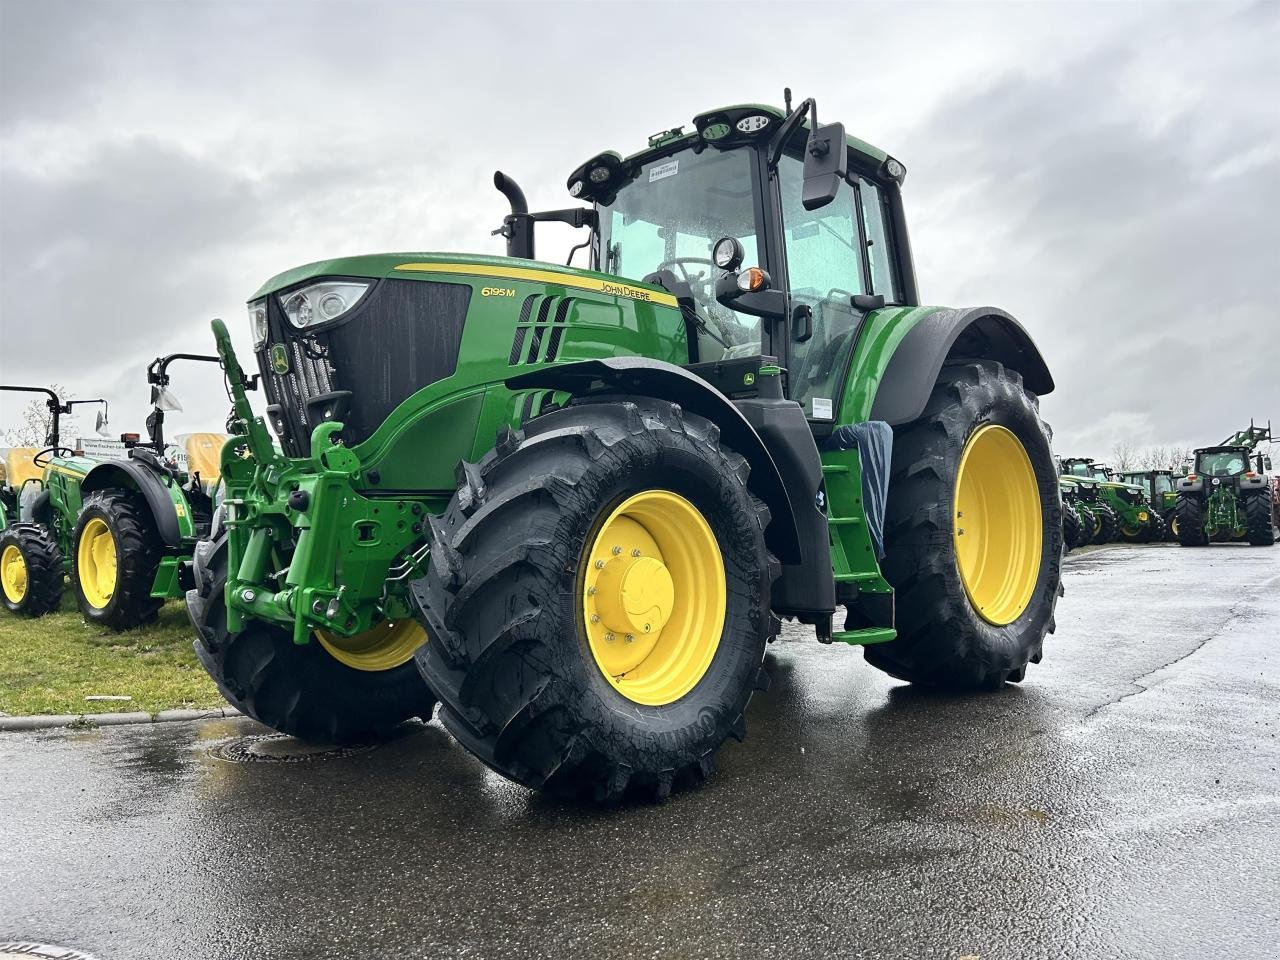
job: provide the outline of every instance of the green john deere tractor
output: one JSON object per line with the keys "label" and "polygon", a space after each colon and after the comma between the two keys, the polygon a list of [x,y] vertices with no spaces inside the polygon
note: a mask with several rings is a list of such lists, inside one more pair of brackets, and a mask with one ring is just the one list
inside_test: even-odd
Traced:
{"label": "green john deere tractor", "polygon": [[1091,478],[1097,485],[1099,503],[1107,508],[1114,519],[1114,529],[1111,536],[1102,542],[1114,540],[1136,543],[1143,543],[1163,539],[1165,527],[1163,520],[1151,504],[1140,486],[1117,481],[1110,468],[1089,458],[1063,458],[1060,462],[1063,473],[1071,476]]}
{"label": "green john deere tractor", "polygon": [[[598,153],[568,177],[569,195],[591,206],[531,213],[513,180],[494,176],[512,208],[503,224],[507,257],[422,253],[342,258],[293,269],[270,280],[248,302],[252,336],[269,406],[255,417],[224,324],[213,327],[234,396],[233,433],[221,457],[226,494],[212,539],[197,546],[188,601],[200,658],[230,702],[278,731],[325,740],[365,737],[434,711],[457,740],[497,772],[531,787],[599,800],[668,794],[674,785],[705,780],[723,740],[745,735],[744,708],[767,682],[763,653],[785,617],[812,626],[817,640],[862,645],[868,662],[902,680],[951,689],[990,689],[1021,680],[1054,626],[1062,550],[1057,472],[1036,396],[1054,388],[1049,372],[1025,330],[1005,311],[920,306],[901,199],[902,164],[832,124],[819,126],[812,99],[793,111],[750,105],[713,110],[653,138],[639,154]],[[534,224],[551,220],[588,228],[589,270],[534,261]]]}
{"label": "green john deere tractor", "polygon": [[1177,540],[1177,535],[1175,475],[1169,470],[1147,470],[1145,471],[1127,471],[1117,474],[1120,481],[1126,484],[1140,487],[1144,495],[1163,521],[1164,528],[1163,539],[1167,541]]}
{"label": "green john deere tractor", "polygon": [[79,502],[76,479],[82,474],[78,464],[84,458],[61,444],[61,417],[70,415],[76,405],[88,404],[101,405],[97,420],[99,429],[105,429],[108,408],[105,399],[65,401],[49,388],[0,384],[0,391],[44,395],[49,413],[49,425],[44,447],[14,447],[7,450],[0,485],[0,601],[9,612],[36,618],[57,609],[63,596],[64,579],[70,568],[68,544]]}
{"label": "green john deere tractor", "polygon": [[1059,477],[1060,494],[1062,502],[1062,531],[1064,550],[1068,552],[1090,543],[1098,533],[1099,525],[1098,518],[1082,495],[1080,484],[1069,478]]}
{"label": "green john deere tractor", "polygon": [[[166,599],[184,596],[185,589],[178,581],[178,570],[199,538],[208,534],[213,508],[211,483],[216,480],[224,434],[190,434],[186,439],[187,470],[180,469],[167,455],[163,429],[165,408],[173,405],[168,367],[175,360],[218,362],[217,356],[175,354],[154,360],[147,369],[154,408],[147,421],[148,441],[141,441],[138,434],[122,434],[125,457],[88,456],[60,445],[58,415],[68,413],[72,405],[39,388],[4,388],[48,393],[52,432],[43,451],[18,450],[23,482],[39,489],[22,516],[31,522],[20,524],[0,544],[0,562],[6,572],[4,602],[9,611],[36,617],[56,608],[61,597],[64,575],[69,576],[80,609],[86,621],[122,631],[152,621]],[[11,496],[16,507],[22,496]]]}
{"label": "green john deere tractor", "polygon": [[1116,538],[1118,520],[1109,505],[1100,498],[1098,482],[1088,477],[1063,474],[1059,477],[1060,491],[1064,501],[1072,505],[1080,521],[1080,529],[1076,536],[1076,543],[1068,549],[1091,544],[1099,545],[1111,542]]}
{"label": "green john deere tractor", "polygon": [[1272,442],[1271,426],[1257,427],[1251,422],[1250,427],[1233,435],[1221,444],[1195,450],[1192,471],[1178,480],[1176,512],[1179,543],[1183,546],[1205,546],[1212,542],[1246,541],[1253,546],[1270,546],[1276,542],[1276,519],[1273,501],[1273,486],[1267,474],[1271,467],[1271,458],[1256,449],[1261,442]]}

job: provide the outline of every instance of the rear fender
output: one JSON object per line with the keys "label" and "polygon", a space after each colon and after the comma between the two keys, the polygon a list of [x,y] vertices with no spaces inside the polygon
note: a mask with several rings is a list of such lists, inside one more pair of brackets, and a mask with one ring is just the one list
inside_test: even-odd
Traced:
{"label": "rear fender", "polygon": [[92,468],[81,483],[82,498],[104,489],[122,488],[140,492],[149,509],[157,532],[164,544],[171,548],[181,548],[184,540],[194,538],[194,526],[180,486],[172,478],[159,476],[155,470],[140,461],[129,459],[106,461]]}
{"label": "rear fender", "polygon": [[893,318],[896,322],[912,324],[887,357],[878,358],[877,384],[868,419],[885,421],[894,426],[912,422],[921,416],[945,362],[965,359],[990,359],[1019,372],[1027,389],[1040,397],[1054,390],[1053,379],[1037,347],[1018,321],[1005,311],[992,307],[971,308],[900,312]]}

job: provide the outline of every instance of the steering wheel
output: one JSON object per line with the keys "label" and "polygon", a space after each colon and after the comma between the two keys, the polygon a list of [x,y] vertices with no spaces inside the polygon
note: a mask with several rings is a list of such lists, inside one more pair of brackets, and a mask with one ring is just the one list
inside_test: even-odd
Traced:
{"label": "steering wheel", "polygon": [[688,269],[688,265],[695,264],[704,265],[713,271],[716,266],[710,258],[690,256],[673,257],[659,264],[655,271],[660,271],[667,267],[678,268],[680,276],[677,278],[690,285],[707,282],[703,274],[695,275]]}
{"label": "steering wheel", "polygon": [[32,460],[33,465],[40,467],[48,467],[50,458],[57,456],[74,456],[75,452],[72,449],[60,446],[55,446],[46,448],[36,453]]}

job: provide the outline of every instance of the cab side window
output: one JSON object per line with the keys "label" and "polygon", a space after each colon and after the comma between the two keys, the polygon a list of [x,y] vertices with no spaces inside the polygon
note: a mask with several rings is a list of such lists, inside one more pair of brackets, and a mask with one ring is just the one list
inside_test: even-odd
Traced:
{"label": "cab side window", "polygon": [[895,256],[890,244],[888,227],[889,217],[884,195],[876,185],[866,180],[860,180],[858,184],[871,274],[871,293],[884,295],[886,303],[901,303],[900,286],[897,281],[895,266]]}

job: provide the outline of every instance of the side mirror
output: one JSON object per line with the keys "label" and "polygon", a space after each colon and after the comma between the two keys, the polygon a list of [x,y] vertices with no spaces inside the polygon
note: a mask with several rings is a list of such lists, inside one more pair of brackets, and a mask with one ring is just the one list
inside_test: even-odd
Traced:
{"label": "side mirror", "polygon": [[1263,466],[1264,470],[1268,471],[1272,471],[1272,461],[1270,456],[1264,455],[1263,460]]}
{"label": "side mirror", "polygon": [[95,432],[102,437],[110,437],[111,434],[108,422],[102,411],[98,411],[95,422]]}
{"label": "side mirror", "polygon": [[812,211],[827,205],[836,197],[841,182],[847,174],[848,161],[844,128],[841,122],[820,126],[812,132],[806,146],[803,170],[802,204],[806,210]]}

